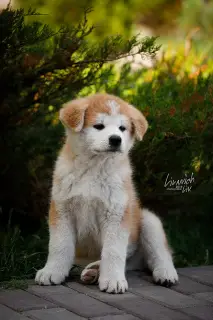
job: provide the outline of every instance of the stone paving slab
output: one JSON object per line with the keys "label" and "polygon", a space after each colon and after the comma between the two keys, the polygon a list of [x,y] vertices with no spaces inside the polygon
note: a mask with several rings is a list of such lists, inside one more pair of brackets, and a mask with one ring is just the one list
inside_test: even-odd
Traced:
{"label": "stone paving slab", "polygon": [[154,320],[188,320],[192,319],[192,318],[178,311],[170,309],[156,303],[149,300],[143,299],[140,297],[136,296],[133,299],[129,299],[117,301],[112,302],[113,305],[123,310],[127,313],[132,314],[137,317],[141,319]]}
{"label": "stone paving slab", "polygon": [[79,315],[83,317],[89,318],[107,315],[110,314],[118,314],[122,313],[122,311],[114,307],[104,303],[102,301],[98,300],[86,295],[78,293],[78,292],[70,289],[70,293],[52,294],[50,294],[46,295],[46,299],[47,299],[53,302],[58,306],[66,309]]}
{"label": "stone paving slab", "polygon": [[121,315],[110,315],[102,317],[94,318],[92,319],[95,320],[140,320],[139,318],[132,316],[134,315],[127,314],[123,314]]}
{"label": "stone paving slab", "polygon": [[174,291],[177,291],[184,294],[189,294],[213,291],[213,288],[211,287],[195,281],[187,277],[179,275],[179,283],[175,286],[173,288]]}
{"label": "stone paving slab", "polygon": [[98,287],[93,285],[91,286],[84,286],[78,283],[70,282],[67,285],[71,288],[79,292],[94,298],[106,303],[110,303],[108,304],[118,301],[125,301],[136,297],[135,295],[130,292],[129,291],[124,294],[120,294],[116,295],[112,294],[107,294],[104,292],[100,292],[99,288]]}
{"label": "stone paving slab", "polygon": [[206,267],[188,268],[177,269],[180,276],[180,284],[171,288],[164,288],[153,284],[152,279],[149,274],[134,272],[128,273],[129,290],[127,293],[119,295],[108,294],[100,291],[97,285],[86,286],[73,279],[64,285],[56,286],[39,286],[30,284],[26,290],[0,290],[0,320],[107,320],[200,320],[213,320],[213,266],[204,266]]}
{"label": "stone paving slab", "polygon": [[204,292],[202,293],[198,293],[193,295],[195,298],[202,299],[213,303],[213,292]]}
{"label": "stone paving slab", "polygon": [[204,306],[206,307],[202,306],[204,307],[197,307],[184,309],[184,313],[189,314],[187,315],[191,316],[191,319],[210,320],[212,320],[213,318],[213,307],[207,306],[209,307]]}
{"label": "stone paving slab", "polygon": [[155,284],[153,282],[152,276],[150,276],[144,273],[136,272],[131,272],[131,274],[127,276],[128,283],[129,289],[129,291],[134,288],[139,287],[139,288],[145,286],[154,286]]}
{"label": "stone paving slab", "polygon": [[33,310],[26,312],[25,311],[25,315],[30,317],[31,319],[36,320],[84,320],[86,319],[73,313],[65,309],[59,308],[56,309],[37,310]]}
{"label": "stone paving slab", "polygon": [[[99,291],[99,289],[95,286],[84,286],[78,283],[73,282],[69,282],[67,285],[71,288],[90,296],[95,297],[100,300],[116,307],[119,309],[123,310],[127,313],[135,315],[137,317],[141,317],[141,319],[154,320],[158,319],[159,320],[168,320],[172,319],[177,320],[188,320],[193,318],[188,316],[177,311],[168,309],[164,306],[156,303],[147,299],[145,299],[132,293],[133,292],[128,292],[122,295],[110,295]],[[155,290],[162,287],[154,286]],[[201,302],[201,304],[206,304],[206,302]],[[152,286],[148,288],[153,288]],[[138,285],[135,286],[138,288]],[[164,289],[167,291],[168,289]],[[197,302],[200,303],[200,301]]]}
{"label": "stone paving slab", "polygon": [[29,320],[29,319],[19,313],[18,313],[7,307],[3,305],[0,305],[0,319],[3,320]]}
{"label": "stone paving slab", "polygon": [[0,292],[0,303],[9,307],[14,310],[20,311],[24,311],[28,310],[33,309],[53,308],[55,306],[54,304],[39,297],[32,295],[29,293],[22,290],[13,290],[15,291],[7,290],[3,290],[1,291]]}
{"label": "stone paving slab", "polygon": [[146,287],[136,288],[134,289],[134,293],[138,294],[145,298],[147,298],[165,306],[178,309],[179,308],[184,308],[192,306],[205,305],[207,304],[207,302],[202,300],[197,299],[190,296],[184,295],[178,292],[176,292],[170,289],[158,286],[153,289],[153,287]]}
{"label": "stone paving slab", "polygon": [[60,285],[54,286],[44,286],[32,285],[26,290],[29,292],[35,295],[42,296],[46,297],[45,296],[54,294],[71,293],[70,289],[68,287]]}
{"label": "stone paving slab", "polygon": [[186,276],[198,282],[205,284],[209,286],[213,286],[213,272],[212,267],[208,266],[204,266],[202,267],[184,268],[179,268],[178,271],[179,274]]}

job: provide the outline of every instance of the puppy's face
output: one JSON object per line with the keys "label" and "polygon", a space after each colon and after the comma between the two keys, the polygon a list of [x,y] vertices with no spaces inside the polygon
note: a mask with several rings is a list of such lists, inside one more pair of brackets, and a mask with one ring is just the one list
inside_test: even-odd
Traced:
{"label": "puppy's face", "polygon": [[97,94],[89,97],[71,101],[64,105],[60,112],[60,119],[66,128],[68,135],[78,138],[75,140],[81,150],[95,154],[104,154],[127,153],[133,145],[135,139],[142,140],[148,126],[147,122],[143,115],[135,108],[129,105],[120,98],[106,94]]}

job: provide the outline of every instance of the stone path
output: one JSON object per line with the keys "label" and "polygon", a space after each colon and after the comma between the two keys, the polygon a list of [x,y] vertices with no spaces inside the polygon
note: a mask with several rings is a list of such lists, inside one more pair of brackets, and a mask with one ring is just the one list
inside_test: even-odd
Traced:
{"label": "stone path", "polygon": [[15,290],[0,290],[0,320],[7,320],[84,320],[86,319],[99,320],[187,320],[192,319],[213,320],[213,266],[203,266],[205,267],[177,269],[180,276],[180,284],[170,289],[154,285],[151,276],[135,272],[128,275],[129,287],[129,291],[122,295],[114,295],[100,292],[96,286],[84,286],[76,281],[67,282],[65,286],[60,286],[42,287],[34,285],[30,285],[27,289],[23,290],[19,289]]}

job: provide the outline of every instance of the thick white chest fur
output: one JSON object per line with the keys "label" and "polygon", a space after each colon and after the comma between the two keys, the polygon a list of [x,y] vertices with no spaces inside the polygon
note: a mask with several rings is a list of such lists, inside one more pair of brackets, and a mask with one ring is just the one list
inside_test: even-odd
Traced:
{"label": "thick white chest fur", "polygon": [[90,247],[92,239],[99,248],[101,244],[101,231],[110,219],[121,220],[128,201],[128,194],[124,187],[123,188],[125,179],[130,173],[130,167],[126,166],[117,166],[116,171],[114,167],[115,165],[112,159],[97,162],[97,159],[77,159],[70,163],[64,157],[60,157],[56,165],[55,173],[59,182],[59,183],[53,185],[52,194],[53,199],[57,202],[65,203],[76,232],[76,241],[87,243]]}

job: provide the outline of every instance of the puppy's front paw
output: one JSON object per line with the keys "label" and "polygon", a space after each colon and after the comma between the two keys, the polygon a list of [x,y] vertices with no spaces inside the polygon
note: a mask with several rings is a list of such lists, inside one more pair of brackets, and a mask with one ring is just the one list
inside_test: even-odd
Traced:
{"label": "puppy's front paw", "polygon": [[109,293],[123,293],[128,290],[128,284],[125,278],[125,277],[118,278],[114,277],[104,278],[105,277],[100,277],[99,280],[99,287],[101,291],[105,291]]}
{"label": "puppy's front paw", "polygon": [[168,287],[170,287],[178,282],[178,275],[176,270],[173,265],[174,264],[167,264],[169,265],[165,265],[157,267],[153,272],[153,278],[155,282],[156,283],[163,286]]}
{"label": "puppy's front paw", "polygon": [[35,282],[40,285],[54,285],[61,284],[65,279],[67,275],[66,276],[63,272],[59,272],[54,269],[55,268],[44,267],[44,268],[38,271],[37,272],[35,279]]}

